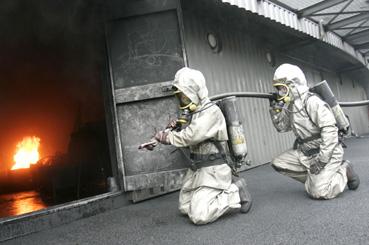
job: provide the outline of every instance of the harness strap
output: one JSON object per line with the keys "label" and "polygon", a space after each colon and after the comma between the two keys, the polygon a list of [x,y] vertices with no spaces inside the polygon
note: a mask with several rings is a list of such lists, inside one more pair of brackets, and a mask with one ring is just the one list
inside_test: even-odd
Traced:
{"label": "harness strap", "polygon": [[195,163],[195,162],[191,164],[190,169],[191,167],[191,170],[195,171],[201,168],[212,166],[220,165],[224,164],[224,163],[223,159],[219,158],[218,159],[206,161],[199,162]]}
{"label": "harness strap", "polygon": [[204,154],[206,155],[201,154],[197,154],[191,153],[190,156],[191,160],[192,160],[196,163],[200,162],[213,161],[218,159],[222,159],[222,154],[218,153],[212,154]]}
{"label": "harness strap", "polygon": [[302,139],[299,137],[296,138],[293,146],[293,149],[297,149],[299,145],[301,145],[312,141],[317,139],[321,138],[321,135],[319,134],[315,134],[310,137],[308,137],[304,139]]}
{"label": "harness strap", "polygon": [[320,150],[320,148],[315,148],[313,149],[305,150],[301,150],[301,151],[304,155],[310,157],[308,156],[313,156],[319,154]]}
{"label": "harness strap", "polygon": [[205,167],[224,164],[229,162],[227,156],[226,152],[220,141],[211,140],[207,140],[210,142],[214,144],[219,152],[219,153],[201,155],[203,154],[196,154],[192,153],[191,152],[190,157],[193,163],[192,163],[190,168],[194,171],[195,171],[200,168]]}

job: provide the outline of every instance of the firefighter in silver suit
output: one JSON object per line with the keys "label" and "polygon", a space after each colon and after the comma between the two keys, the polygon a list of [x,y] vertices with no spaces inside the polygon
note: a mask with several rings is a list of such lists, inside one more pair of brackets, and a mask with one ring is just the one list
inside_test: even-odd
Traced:
{"label": "firefighter in silver suit", "polygon": [[272,160],[272,165],[275,170],[296,180],[303,183],[309,196],[315,199],[332,199],[344,191],[346,184],[350,190],[354,190],[358,188],[360,182],[359,177],[354,171],[351,163],[343,160],[343,148],[339,141],[338,129],[336,125],[335,117],[330,107],[317,95],[309,92],[305,75],[299,67],[289,64],[283,64],[276,69],[273,80],[273,85],[278,91],[277,99],[271,101],[270,115],[273,123],[278,132],[283,132],[292,131],[296,137],[296,140],[293,148],[286,151]]}
{"label": "firefighter in silver suit", "polygon": [[179,197],[179,208],[180,212],[188,216],[193,223],[198,224],[205,224],[216,220],[231,209],[240,209],[241,212],[247,213],[251,206],[251,198],[245,180],[242,178],[235,179],[232,175],[231,167],[226,163],[220,148],[225,148],[228,137],[226,123],[223,115],[218,106],[212,104],[208,97],[208,92],[203,74],[199,71],[185,67],[179,70],[176,74],[173,84],[174,92],[179,102],[180,110],[188,110],[192,116],[186,127],[179,131],[160,131],[155,136],[156,140],[164,144],[169,144],[179,147],[189,147],[193,163],[185,175]]}

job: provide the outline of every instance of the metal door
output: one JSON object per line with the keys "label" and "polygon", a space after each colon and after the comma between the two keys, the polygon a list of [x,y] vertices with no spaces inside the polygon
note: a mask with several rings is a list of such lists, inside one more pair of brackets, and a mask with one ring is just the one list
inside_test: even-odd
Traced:
{"label": "metal door", "polygon": [[138,150],[139,144],[150,140],[156,130],[160,130],[165,127],[170,118],[175,118],[178,108],[171,90],[171,81],[174,77],[176,71],[185,65],[185,53],[183,43],[180,6],[177,1],[147,1],[127,1],[121,10],[107,23],[107,37],[108,55],[112,93],[112,109],[118,170],[118,174],[124,190],[132,192],[132,200],[137,201],[172,191],[180,187],[182,177],[188,163],[183,153],[172,146],[158,145],[153,152]]}

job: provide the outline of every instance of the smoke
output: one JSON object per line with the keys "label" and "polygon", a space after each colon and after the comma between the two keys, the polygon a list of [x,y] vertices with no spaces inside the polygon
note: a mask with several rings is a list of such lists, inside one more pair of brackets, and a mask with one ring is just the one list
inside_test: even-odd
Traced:
{"label": "smoke", "polygon": [[17,141],[21,140],[24,136],[35,135],[41,138],[41,156],[51,155],[57,152],[66,152],[70,134],[78,117],[84,122],[102,120],[104,116],[102,93],[102,68],[105,60],[103,18],[104,5],[102,0],[62,0],[39,0],[35,1],[23,0],[2,0],[0,4],[0,134],[0,171],[9,168],[13,163],[12,159]]}

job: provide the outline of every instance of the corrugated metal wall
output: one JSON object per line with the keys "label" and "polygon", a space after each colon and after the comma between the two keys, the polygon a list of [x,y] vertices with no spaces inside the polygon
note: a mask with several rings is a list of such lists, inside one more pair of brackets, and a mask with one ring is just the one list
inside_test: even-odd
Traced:
{"label": "corrugated metal wall", "polygon": [[[308,81],[308,85],[311,86],[323,80],[327,80],[333,92],[339,101],[354,101],[367,100],[367,95],[366,90],[359,81],[352,78],[347,75],[338,75],[337,73],[325,71],[324,72],[317,70],[317,69],[294,60],[283,58],[278,59],[281,63],[288,62],[293,63],[300,66],[304,70],[306,77]],[[351,126],[355,133],[360,135],[369,133],[369,115],[368,106],[363,107],[343,107],[345,114],[349,116],[351,122]]]}
{"label": "corrugated metal wall", "polygon": [[[210,95],[226,92],[239,91],[248,91],[267,92],[272,90],[271,81],[275,68],[268,63],[266,57],[267,49],[250,34],[245,31],[245,26],[231,24],[227,19],[233,9],[220,6],[213,12],[209,6],[193,6],[194,1],[183,1],[183,7],[186,52],[190,67],[201,70],[206,77]],[[239,98],[239,103],[249,148],[249,158],[254,166],[268,162],[277,154],[291,147],[295,138],[292,133],[277,133],[271,122],[268,110],[269,102],[264,99]],[[355,100],[366,98],[363,88],[348,78],[342,78],[342,86],[337,76],[330,74],[322,74],[330,83],[334,91],[342,101]],[[360,133],[365,133],[369,132],[368,112],[366,107],[359,109],[347,109],[356,131]],[[217,33],[222,43],[222,51],[218,53],[213,52],[207,42],[207,36],[209,32]],[[308,80],[317,82],[321,81],[321,72],[291,60],[282,60],[300,65],[306,73]],[[276,62],[282,62],[281,58]],[[351,87],[355,83],[355,88]]]}

